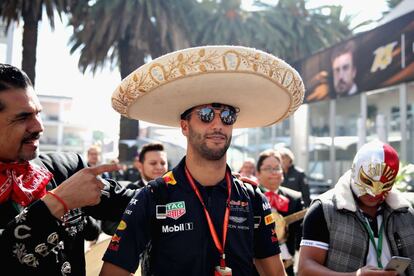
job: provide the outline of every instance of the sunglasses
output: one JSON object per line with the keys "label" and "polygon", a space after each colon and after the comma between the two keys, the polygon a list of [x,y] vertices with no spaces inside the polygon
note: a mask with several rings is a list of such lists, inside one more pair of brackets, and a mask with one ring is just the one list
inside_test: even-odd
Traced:
{"label": "sunglasses", "polygon": [[[226,125],[232,125],[236,122],[237,116],[237,112],[236,110],[232,108],[226,107],[220,108],[222,109],[211,107],[201,107],[203,108],[194,109],[193,112],[196,112],[197,115],[201,121],[205,123],[209,123],[213,121],[215,117],[216,114],[215,110],[219,110],[220,118],[223,124]],[[188,117],[189,113],[187,116]]]}

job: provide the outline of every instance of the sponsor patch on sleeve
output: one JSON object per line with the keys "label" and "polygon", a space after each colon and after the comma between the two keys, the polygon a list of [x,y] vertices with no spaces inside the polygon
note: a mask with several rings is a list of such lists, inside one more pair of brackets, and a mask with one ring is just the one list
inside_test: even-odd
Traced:
{"label": "sponsor patch on sleeve", "polygon": [[169,184],[170,185],[175,185],[177,183],[172,172],[173,171],[169,171],[162,176],[162,177],[165,183]]}
{"label": "sponsor patch on sleeve", "polygon": [[117,234],[114,234],[112,238],[111,239],[110,243],[108,247],[109,250],[114,251],[118,251],[119,247],[119,243],[121,239]]}
{"label": "sponsor patch on sleeve", "polygon": [[126,229],[127,227],[127,225],[125,221],[123,220],[121,220],[117,228],[117,230],[120,230],[121,231]]}
{"label": "sponsor patch on sleeve", "polygon": [[262,205],[262,207],[264,211],[267,210],[271,209],[271,204],[270,206],[269,202],[265,201],[267,202],[263,202]]}
{"label": "sponsor patch on sleeve", "polygon": [[265,226],[266,225],[268,225],[274,222],[275,222],[273,214],[270,214],[264,217]]}

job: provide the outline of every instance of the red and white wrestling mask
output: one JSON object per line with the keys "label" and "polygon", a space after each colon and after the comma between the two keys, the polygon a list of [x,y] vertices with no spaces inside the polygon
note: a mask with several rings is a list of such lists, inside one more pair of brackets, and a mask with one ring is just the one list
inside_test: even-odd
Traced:
{"label": "red and white wrestling mask", "polygon": [[357,153],[353,161],[352,168],[351,183],[351,187],[356,196],[360,197],[366,194],[376,197],[383,195],[385,196],[392,187],[399,169],[399,160],[397,152],[390,145],[377,141],[364,144]]}

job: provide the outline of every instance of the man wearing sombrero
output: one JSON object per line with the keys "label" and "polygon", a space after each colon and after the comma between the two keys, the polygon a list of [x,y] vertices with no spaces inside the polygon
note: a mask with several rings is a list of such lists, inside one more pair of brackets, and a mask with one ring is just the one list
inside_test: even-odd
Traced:
{"label": "man wearing sombrero", "polygon": [[174,169],[138,192],[135,198],[131,201],[103,258],[104,262],[101,275],[128,275],[135,272],[138,266],[141,253],[150,247],[149,267],[142,272],[147,275],[217,275],[251,275],[254,263],[261,275],[285,275],[280,257],[274,222],[268,201],[254,185],[248,184],[232,175],[231,170],[226,164],[226,153],[231,141],[233,127],[260,127],[280,122],[294,112],[303,100],[304,88],[301,78],[294,69],[278,58],[254,49],[232,46],[210,46],[187,49],[165,55],[139,68],[128,76],[115,91],[112,100],[114,108],[124,116],[159,124],[180,127],[187,140],[187,154]]}

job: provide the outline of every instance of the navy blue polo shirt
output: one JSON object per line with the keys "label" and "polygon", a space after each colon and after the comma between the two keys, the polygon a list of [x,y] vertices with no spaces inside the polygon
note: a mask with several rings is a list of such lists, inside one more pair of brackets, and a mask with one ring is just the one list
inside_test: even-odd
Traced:
{"label": "navy blue polo shirt", "polygon": [[[134,273],[138,267],[140,255],[150,240],[152,241],[151,262],[151,269],[154,275],[212,275],[215,268],[219,263],[219,253],[213,241],[202,205],[186,178],[184,170],[185,164],[185,157],[178,166],[164,176],[167,183],[168,199],[165,205],[156,205],[150,189],[146,187],[140,190],[130,202],[105,254],[102,260],[114,264]],[[242,182],[233,179],[230,206],[230,213],[225,247],[226,263],[232,270],[234,275],[251,275],[253,266],[253,258],[266,258],[280,253],[275,231],[275,226],[269,205],[266,198],[258,189],[255,193],[256,201],[254,201]],[[195,181],[211,217],[220,240],[222,240],[222,232],[227,196],[227,187],[225,178],[216,185],[211,187],[204,187]]]}

